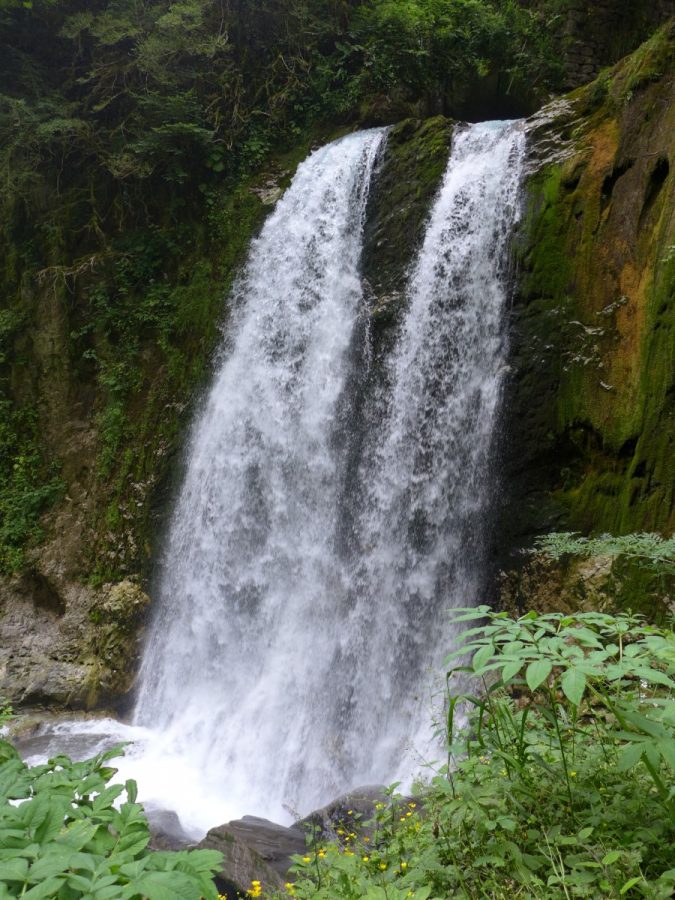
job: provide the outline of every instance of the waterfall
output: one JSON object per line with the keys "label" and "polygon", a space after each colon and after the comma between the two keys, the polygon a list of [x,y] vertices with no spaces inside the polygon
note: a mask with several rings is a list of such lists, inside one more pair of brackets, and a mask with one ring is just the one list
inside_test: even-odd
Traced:
{"label": "waterfall", "polygon": [[359,271],[363,225],[371,173],[385,135],[382,129],[348,136],[312,154],[299,168],[293,182],[251,247],[245,271],[234,289],[234,311],[221,364],[204,409],[192,432],[185,481],[174,513],[159,582],[158,609],[142,665],[136,722],[160,732],[171,752],[187,756],[234,809],[284,819],[283,803],[303,811],[325,792],[342,786],[333,756],[341,743],[331,660],[344,625],[341,612],[349,575],[334,548],[339,511],[338,404],[350,372],[350,345],[363,305]]}
{"label": "waterfall", "polygon": [[520,122],[486,122],[456,130],[450,161],[430,218],[419,257],[409,279],[406,311],[381,381],[369,403],[367,436],[359,473],[360,512],[356,522],[362,554],[355,564],[353,582],[356,599],[352,620],[353,633],[366,636],[358,655],[363,662],[354,693],[356,704],[378,712],[369,719],[365,708],[354,719],[368,722],[368,739],[376,771],[406,780],[411,775],[406,749],[425,763],[440,756],[433,738],[435,712],[443,700],[442,661],[451,641],[444,611],[485,601],[486,531],[493,481],[489,464],[506,356],[505,303],[507,295],[508,243],[518,211],[518,195],[525,140]]}
{"label": "waterfall", "polygon": [[[479,600],[486,566],[485,530],[491,492],[490,458],[506,353],[505,317],[507,244],[516,216],[524,137],[519,123],[496,122],[456,128],[447,171],[432,210],[420,252],[408,278],[405,311],[384,364],[365,351],[368,317],[359,273],[369,184],[386,137],[382,129],[350,135],[316,152],[305,161],[252,247],[231,299],[232,311],[213,385],[194,424],[186,454],[186,470],[160,566],[156,610],[145,649],[134,727],[110,725],[116,737],[133,740],[119,774],[138,778],[144,801],[177,810],[185,827],[196,832],[246,813],[287,821],[289,812],[303,814],[356,785],[410,778],[424,759],[438,759],[443,750],[431,740],[435,684],[450,640],[444,610]],[[101,722],[80,728],[99,734]]]}

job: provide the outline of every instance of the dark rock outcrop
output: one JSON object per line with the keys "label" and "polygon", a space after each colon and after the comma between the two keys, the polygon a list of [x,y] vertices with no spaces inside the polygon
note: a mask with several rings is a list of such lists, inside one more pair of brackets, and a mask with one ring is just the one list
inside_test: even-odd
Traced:
{"label": "dark rock outcrop", "polygon": [[387,800],[386,787],[379,785],[370,785],[356,788],[339,797],[327,805],[310,813],[309,815],[297,822],[295,827],[306,831],[312,842],[325,839],[330,840],[340,839],[339,831],[351,831],[356,826],[363,830],[363,823],[367,823],[374,816],[376,804]]}
{"label": "dark rock outcrop", "polygon": [[265,889],[282,889],[285,881],[283,876],[291,864],[290,853],[302,852],[305,846],[304,833],[299,829],[289,829],[263,819],[247,816],[241,819],[211,829],[198,845],[198,849],[211,849],[220,851],[223,855],[223,863],[217,879],[219,890],[227,896],[235,898],[249,889],[253,881],[259,881]]}
{"label": "dark rock outcrop", "polygon": [[303,854],[322,840],[340,840],[342,835],[356,828],[363,830],[363,824],[373,817],[376,802],[386,801],[386,789],[381,786],[366,786],[353,790],[310,814],[290,827],[285,827],[259,817],[248,816],[211,829],[198,847],[218,850],[223,853],[224,859],[218,882],[221,890],[235,897],[237,890],[241,893],[249,889],[253,880],[260,881],[264,889],[280,888],[293,877],[287,872],[293,863],[291,856]]}
{"label": "dark rock outcrop", "polygon": [[18,706],[43,706],[82,709],[117,701],[130,690],[138,654],[138,639],[143,616],[149,599],[136,583],[130,580],[96,589],[61,578],[56,571],[51,578],[30,573],[12,580],[9,588],[0,595],[0,695]]}

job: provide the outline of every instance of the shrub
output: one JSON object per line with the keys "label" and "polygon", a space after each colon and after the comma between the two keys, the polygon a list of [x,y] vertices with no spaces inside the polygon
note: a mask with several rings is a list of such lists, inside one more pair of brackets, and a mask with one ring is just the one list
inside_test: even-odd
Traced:
{"label": "shrub", "polygon": [[[152,852],[147,849],[150,839],[148,823],[141,805],[136,802],[136,784],[129,780],[125,785],[109,784],[116,771],[106,763],[121,753],[120,747],[83,762],[74,762],[65,756],[59,756],[40,766],[29,768],[6,740],[0,739],[0,898],[22,897],[26,900],[91,898],[97,900],[175,900],[180,897],[186,900],[216,900],[218,894],[213,881],[213,873],[221,863],[221,854],[215,851]],[[1,707],[0,723],[7,718],[7,708]]]}
{"label": "shrub", "polygon": [[392,794],[389,803],[381,803],[367,831],[357,823],[338,843],[316,848],[296,861],[297,881],[287,890],[301,898],[375,898],[650,897],[670,897],[675,887],[671,850],[675,836],[672,772],[675,767],[675,705],[671,675],[675,669],[675,644],[671,632],[648,626],[636,617],[587,613],[574,616],[529,614],[516,620],[484,607],[453,611],[453,622],[472,624],[449,659],[447,721],[449,757],[414,802]]}

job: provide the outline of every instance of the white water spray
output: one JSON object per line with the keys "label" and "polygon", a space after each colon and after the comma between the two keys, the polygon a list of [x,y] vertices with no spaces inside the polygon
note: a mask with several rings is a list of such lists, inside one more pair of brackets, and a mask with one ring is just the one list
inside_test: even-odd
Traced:
{"label": "white water spray", "polygon": [[368,741],[380,771],[407,781],[412,766],[405,750],[426,761],[439,759],[439,748],[432,738],[434,711],[443,701],[442,660],[450,645],[446,609],[477,604],[486,577],[485,534],[494,479],[489,466],[506,356],[505,305],[507,290],[508,244],[516,216],[525,139],[519,122],[486,122],[456,132],[449,165],[429,221],[420,255],[410,278],[406,310],[395,348],[387,361],[384,382],[370,402],[368,437],[360,468],[360,514],[358,524],[362,553],[354,574],[355,595],[354,632],[369,635],[363,650],[386,681],[387,689],[370,696],[366,672],[354,693],[358,702],[378,709]]}

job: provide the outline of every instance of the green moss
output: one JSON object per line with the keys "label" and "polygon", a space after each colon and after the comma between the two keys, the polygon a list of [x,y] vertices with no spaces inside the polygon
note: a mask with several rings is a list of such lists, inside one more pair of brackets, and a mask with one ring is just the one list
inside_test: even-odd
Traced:
{"label": "green moss", "polygon": [[624,102],[630,101],[635,93],[653,83],[658,81],[666,75],[673,66],[674,56],[673,36],[675,35],[675,24],[672,20],[660,29],[628,58],[627,62],[622,66],[618,67],[614,85],[614,96]]}
{"label": "green moss", "polygon": [[63,496],[64,488],[57,466],[48,462],[39,435],[39,417],[34,409],[26,408],[18,410],[6,401],[0,403],[0,574],[9,574],[21,568],[24,562],[26,549],[43,537],[40,521],[41,514]]}
{"label": "green moss", "polygon": [[396,319],[409,265],[422,239],[430,207],[446,168],[452,137],[452,122],[441,116],[424,121],[408,119],[393,127],[388,133],[384,154],[371,191],[371,209],[365,237],[363,270],[374,297],[374,320],[380,327]]}
{"label": "green moss", "polygon": [[[666,28],[630,59],[592,85],[570,96],[576,114],[573,131],[564,115],[549,128],[568,142],[567,159],[547,164],[528,179],[526,208],[516,248],[519,272],[518,296],[513,313],[513,368],[519,373],[509,402],[514,418],[511,433],[513,495],[525,498],[525,512],[519,511],[518,529],[527,533],[564,527],[589,532],[671,531],[674,525],[675,445],[675,258],[671,211],[675,193],[667,160],[675,158],[675,112],[670,101],[670,75],[656,77],[673,65],[674,30]],[[624,88],[640,74],[641,96],[625,97]]]}

